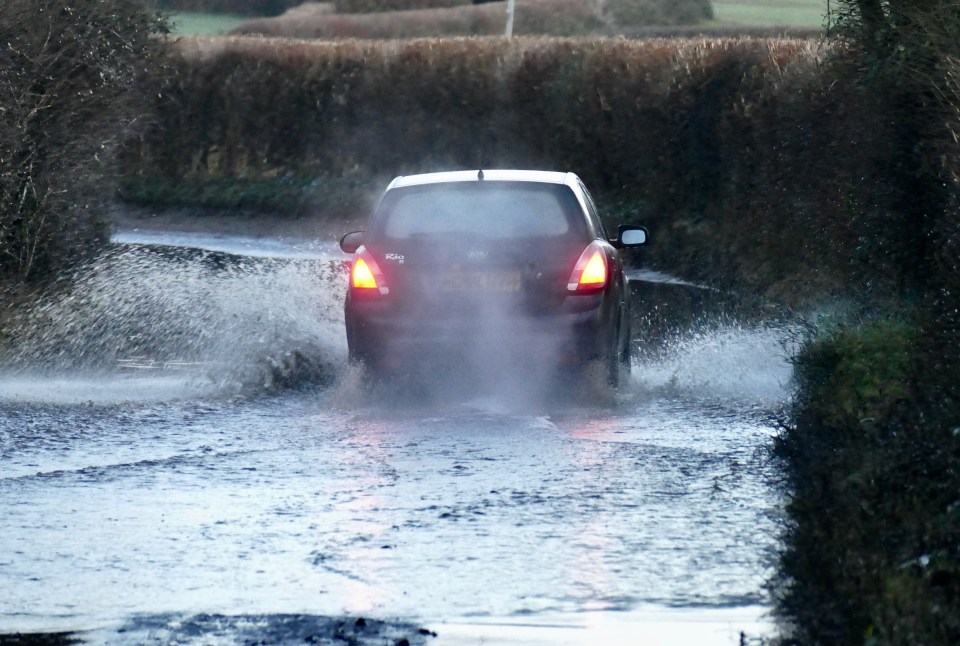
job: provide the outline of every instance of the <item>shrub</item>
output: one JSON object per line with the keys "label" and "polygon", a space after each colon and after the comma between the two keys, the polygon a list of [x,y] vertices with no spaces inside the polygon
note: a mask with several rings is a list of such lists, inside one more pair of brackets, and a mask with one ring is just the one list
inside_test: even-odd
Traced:
{"label": "shrub", "polygon": [[289,8],[299,5],[302,0],[155,0],[160,7],[169,11],[184,11],[218,13],[228,13],[244,15],[260,15],[264,16],[279,15]]}
{"label": "shrub", "polygon": [[[604,13],[608,22],[614,23],[621,28],[636,26],[657,25],[688,25],[700,23],[713,18],[712,6],[708,0],[676,0],[672,2],[665,2],[661,0],[608,0],[594,10],[598,13]],[[442,8],[482,3],[469,0],[336,0],[336,14],[367,13],[433,8]]]}
{"label": "shrub", "polygon": [[336,13],[341,14],[364,13],[370,13],[424,9],[453,7],[473,4],[472,0],[335,0]]}
{"label": "shrub", "polygon": [[832,432],[843,432],[847,429],[857,429],[857,432],[883,433],[899,407],[911,399],[910,383],[911,363],[915,355],[918,333],[915,326],[896,320],[843,329],[810,342],[796,360],[796,377],[800,394],[798,400],[798,425],[828,429]]}
{"label": "shrub", "polygon": [[43,278],[65,266],[95,246],[105,236],[103,203],[112,198],[110,175],[114,146],[146,104],[138,102],[144,82],[144,72],[160,54],[161,44],[151,36],[163,26],[140,4],[123,0],[105,0],[66,5],[54,0],[5,0],[0,7],[0,85],[4,88],[0,106],[3,116],[0,122],[0,276],[25,280]]}
{"label": "shrub", "polygon": [[922,351],[924,333],[918,324],[892,320],[844,329],[811,341],[797,359],[798,393],[791,426],[777,439],[777,453],[783,458],[788,485],[788,528],[775,591],[779,612],[791,621],[795,643],[864,644],[949,644],[960,638],[960,558],[955,539],[960,529],[960,431],[945,419],[932,419],[923,413],[923,391],[931,387]]}
{"label": "shrub", "polygon": [[[467,0],[338,0],[336,14],[305,11],[291,12],[276,18],[252,20],[236,28],[233,34],[301,38],[403,38],[437,36],[497,35],[504,34],[506,19],[506,2],[493,2],[474,5]],[[711,17],[712,11],[708,0],[615,0],[608,2],[597,0],[517,0],[514,29],[514,34],[575,35],[620,33],[647,25],[672,25],[695,24]]]}
{"label": "shrub", "polygon": [[888,3],[838,0],[835,32],[844,38],[832,62],[834,74],[857,80],[858,93],[872,102],[868,113],[879,136],[869,172],[884,178],[882,208],[861,209],[869,201],[864,193],[854,210],[863,226],[857,252],[868,261],[870,279],[882,275],[902,302],[887,303],[888,309],[903,310],[902,300],[913,304],[912,323],[869,325],[816,341],[799,357],[800,389],[793,423],[777,445],[787,464],[790,524],[780,568],[779,614],[795,627],[798,643],[951,644],[960,642],[960,496],[960,280],[960,220],[956,217],[960,194],[960,77],[958,73],[960,8],[949,0]]}
{"label": "shrub", "polygon": [[[506,2],[490,2],[480,5],[468,5],[439,8],[354,14],[304,13],[288,13],[275,18],[252,20],[237,27],[231,33],[237,35],[260,35],[273,37],[338,39],[355,38],[380,39],[455,36],[499,35],[504,33],[506,22]],[[594,0],[519,0],[516,7],[514,34],[576,35],[602,32],[605,28]]]}

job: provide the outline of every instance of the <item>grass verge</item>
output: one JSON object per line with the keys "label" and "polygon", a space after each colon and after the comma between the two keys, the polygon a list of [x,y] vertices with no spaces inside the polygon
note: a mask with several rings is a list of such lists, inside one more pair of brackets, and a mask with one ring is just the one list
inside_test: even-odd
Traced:
{"label": "grass verge", "polygon": [[932,416],[922,405],[921,391],[929,388],[929,365],[922,350],[923,330],[907,316],[834,330],[810,341],[796,360],[798,394],[792,419],[776,442],[776,453],[783,459],[789,493],[788,524],[775,594],[779,611],[796,627],[789,644],[949,644],[960,635],[960,554],[957,547],[960,523],[960,429],[948,423],[950,416]]}
{"label": "grass verge", "polygon": [[178,178],[126,178],[120,185],[119,198],[131,204],[164,207],[192,207],[221,210],[255,211],[282,217],[294,217],[310,213],[322,213],[331,218],[356,217],[359,211],[365,214],[371,210],[374,197],[384,183],[372,178],[287,176],[279,178],[228,178],[193,180]]}

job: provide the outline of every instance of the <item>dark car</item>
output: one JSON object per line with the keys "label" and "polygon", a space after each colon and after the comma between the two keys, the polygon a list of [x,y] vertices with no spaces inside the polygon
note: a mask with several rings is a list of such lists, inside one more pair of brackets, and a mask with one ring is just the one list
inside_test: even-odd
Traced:
{"label": "dark car", "polygon": [[340,243],[345,252],[354,254],[345,304],[346,329],[350,360],[363,362],[376,374],[400,374],[415,368],[438,369],[448,364],[463,367],[495,361],[517,372],[545,364],[554,372],[598,365],[614,386],[630,368],[629,294],[618,249],[645,244],[648,232],[640,226],[620,226],[616,239],[607,237],[591,197],[579,178],[571,173],[516,170],[486,170],[436,173],[399,177],[388,185],[365,231],[345,234]]}

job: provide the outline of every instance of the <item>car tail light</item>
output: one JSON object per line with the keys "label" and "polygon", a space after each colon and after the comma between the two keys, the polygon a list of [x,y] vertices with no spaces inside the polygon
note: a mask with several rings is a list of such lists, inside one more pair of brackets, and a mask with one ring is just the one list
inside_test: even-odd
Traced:
{"label": "car tail light", "polygon": [[377,263],[370,252],[362,246],[357,249],[350,273],[350,288],[356,292],[372,294],[376,292],[385,295],[389,293],[389,289]]}
{"label": "car tail light", "polygon": [[608,270],[606,256],[601,245],[597,242],[592,242],[582,253],[576,264],[568,282],[567,288],[568,292],[577,293],[594,293],[605,288],[608,278]]}

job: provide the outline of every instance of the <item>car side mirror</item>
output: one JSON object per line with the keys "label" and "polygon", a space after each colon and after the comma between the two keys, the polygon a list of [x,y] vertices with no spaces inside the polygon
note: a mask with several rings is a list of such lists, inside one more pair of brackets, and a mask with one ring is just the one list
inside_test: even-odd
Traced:
{"label": "car side mirror", "polygon": [[341,250],[348,254],[353,254],[362,245],[364,231],[353,231],[355,232],[350,232],[341,237],[340,242],[340,246]]}
{"label": "car side mirror", "polygon": [[648,240],[648,231],[643,226],[627,225],[620,225],[618,228],[618,237],[613,246],[620,248],[638,247],[646,244]]}

